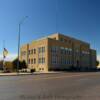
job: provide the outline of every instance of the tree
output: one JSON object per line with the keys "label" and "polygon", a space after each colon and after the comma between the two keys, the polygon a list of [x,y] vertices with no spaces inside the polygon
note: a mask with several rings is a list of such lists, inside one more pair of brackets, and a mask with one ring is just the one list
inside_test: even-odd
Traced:
{"label": "tree", "polygon": [[18,59],[16,59],[12,62],[13,64],[13,69],[16,70],[17,70],[17,65]]}
{"label": "tree", "polygon": [[96,66],[98,66],[99,65],[99,61],[96,61]]}
{"label": "tree", "polygon": [[21,63],[21,67],[22,69],[26,69],[27,67],[25,60],[21,61],[23,62],[19,62]]}
{"label": "tree", "polygon": [[[19,61],[19,68],[18,69],[26,69],[27,67],[25,60],[21,61]],[[13,62],[13,69],[17,70],[17,68],[18,59],[15,59]]]}
{"label": "tree", "polygon": [[[4,70],[7,71],[5,70],[12,71],[13,69],[13,65],[11,61],[4,61],[4,65],[3,64],[3,60],[1,60],[0,63],[0,70]],[[2,67],[4,66],[4,68]]]}
{"label": "tree", "polygon": [[0,70],[3,70],[3,60],[1,60],[0,63]]}
{"label": "tree", "polygon": [[13,70],[13,66],[12,62],[8,61],[6,61],[4,65],[5,69],[11,71]]}

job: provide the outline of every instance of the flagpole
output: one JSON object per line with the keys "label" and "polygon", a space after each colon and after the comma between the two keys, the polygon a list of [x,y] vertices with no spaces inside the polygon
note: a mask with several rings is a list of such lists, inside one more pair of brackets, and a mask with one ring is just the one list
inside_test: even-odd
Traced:
{"label": "flagpole", "polygon": [[17,73],[19,73],[19,58],[20,54],[19,56],[20,48],[20,26],[21,24],[19,22],[19,28],[18,41],[18,55],[17,68]]}

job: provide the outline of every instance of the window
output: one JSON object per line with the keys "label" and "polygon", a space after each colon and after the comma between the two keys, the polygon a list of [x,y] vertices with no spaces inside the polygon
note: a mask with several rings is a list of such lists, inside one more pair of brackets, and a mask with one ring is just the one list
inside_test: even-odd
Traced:
{"label": "window", "polygon": [[89,51],[82,51],[83,54],[90,54]]}
{"label": "window", "polygon": [[65,54],[65,51],[64,47],[61,47],[60,50],[61,50],[61,54]]}
{"label": "window", "polygon": [[30,63],[30,58],[28,61],[29,65]]}
{"label": "window", "polygon": [[31,54],[33,54],[33,48],[31,51]]}
{"label": "window", "polygon": [[64,39],[62,38],[59,39],[61,40],[59,41],[64,42]]}
{"label": "window", "polygon": [[45,58],[43,56],[41,59],[40,57],[38,63],[40,64],[44,64],[45,62]]}
{"label": "window", "polygon": [[44,68],[39,68],[40,71],[44,70]]}
{"label": "window", "polygon": [[30,54],[30,49],[28,52],[29,56]]}
{"label": "window", "polygon": [[61,64],[63,64],[63,57],[61,57],[61,58],[60,61],[61,59]]}
{"label": "window", "polygon": [[45,58],[43,58],[43,63],[45,63]]}
{"label": "window", "polygon": [[68,60],[66,60],[66,64],[68,64]]}
{"label": "window", "polygon": [[33,64],[33,59],[31,59],[31,64]]}
{"label": "window", "polygon": [[58,46],[52,46],[51,48],[51,52],[56,53],[58,52],[59,48]]}
{"label": "window", "polygon": [[26,51],[22,51],[21,54],[23,56],[27,55],[26,54]]}
{"label": "window", "polygon": [[36,54],[36,49],[33,49],[34,54]]}
{"label": "window", "polygon": [[68,48],[65,48],[65,54],[67,54]]}
{"label": "window", "polygon": [[51,61],[52,64],[57,64],[58,58],[56,56],[52,56]]}
{"label": "window", "polygon": [[72,51],[71,47],[70,49],[69,47],[66,51],[66,54],[71,55]]}
{"label": "window", "polygon": [[34,58],[34,64],[36,64],[36,58]]}
{"label": "window", "polygon": [[45,47],[42,47],[42,53],[45,52]]}
{"label": "window", "polygon": [[39,53],[44,53],[45,51],[45,47],[39,47],[38,50]]}
{"label": "window", "polygon": [[44,70],[44,68],[41,69]]}

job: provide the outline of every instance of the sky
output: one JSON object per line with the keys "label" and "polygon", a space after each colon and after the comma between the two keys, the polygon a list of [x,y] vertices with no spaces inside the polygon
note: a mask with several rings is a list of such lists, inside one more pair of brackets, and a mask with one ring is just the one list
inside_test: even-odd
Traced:
{"label": "sky", "polygon": [[24,21],[21,26],[21,45],[27,43],[31,42],[33,40],[41,37],[46,36],[53,33],[58,32],[81,40],[89,42],[91,44],[91,48],[93,48],[97,50],[98,59],[100,59],[100,46],[99,42],[100,34],[100,0],[0,0],[0,59],[2,59],[3,41],[5,41],[5,46],[9,52],[8,57],[9,60],[14,58],[17,56],[18,42],[18,26],[21,20],[26,16],[28,16],[28,18],[24,20]]}

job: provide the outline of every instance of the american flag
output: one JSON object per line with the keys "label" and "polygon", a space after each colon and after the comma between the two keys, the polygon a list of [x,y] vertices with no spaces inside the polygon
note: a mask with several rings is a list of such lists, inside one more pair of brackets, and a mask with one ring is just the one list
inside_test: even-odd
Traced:
{"label": "american flag", "polygon": [[8,51],[5,47],[4,49],[3,52],[3,56],[5,59],[8,54]]}

